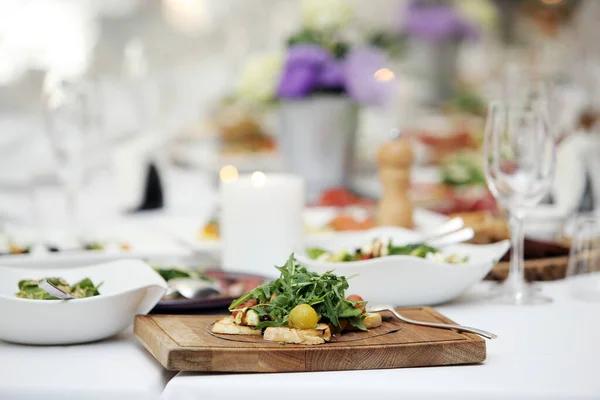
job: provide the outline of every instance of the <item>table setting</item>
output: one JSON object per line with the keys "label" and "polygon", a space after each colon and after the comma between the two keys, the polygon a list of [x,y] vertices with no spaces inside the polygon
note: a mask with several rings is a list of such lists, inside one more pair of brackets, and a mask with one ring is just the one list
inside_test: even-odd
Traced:
{"label": "table setting", "polygon": [[[370,4],[340,0],[262,0],[252,3],[164,0],[143,4],[129,0],[115,5],[77,4],[50,0],[42,5],[0,5],[6,24],[0,24],[0,58],[10,60],[0,72],[0,308],[0,399],[231,399],[277,392],[290,399],[325,396],[431,399],[600,399],[596,367],[600,351],[600,177],[598,53],[595,44],[600,6],[593,0],[507,2],[492,0],[377,0]],[[37,32],[32,17],[36,11],[48,16]]]}

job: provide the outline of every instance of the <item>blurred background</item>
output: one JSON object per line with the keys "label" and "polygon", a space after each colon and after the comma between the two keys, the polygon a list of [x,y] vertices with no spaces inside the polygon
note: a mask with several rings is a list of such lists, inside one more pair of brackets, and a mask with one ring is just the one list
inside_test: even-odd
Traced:
{"label": "blurred background", "polygon": [[551,120],[556,133],[559,159],[554,190],[545,203],[563,215],[600,206],[599,124],[595,122],[600,111],[600,2],[593,0],[459,0],[453,1],[361,0],[0,0],[0,222],[6,224],[40,227],[62,224],[94,224],[146,212],[180,216],[202,214],[195,222],[201,227],[218,195],[219,174],[291,171],[306,178],[309,204],[341,206],[378,199],[382,188],[377,176],[377,149],[392,137],[410,137],[415,160],[411,169],[411,197],[416,205],[446,214],[479,210],[498,211],[481,168],[481,151],[488,101],[529,89],[548,100]]}

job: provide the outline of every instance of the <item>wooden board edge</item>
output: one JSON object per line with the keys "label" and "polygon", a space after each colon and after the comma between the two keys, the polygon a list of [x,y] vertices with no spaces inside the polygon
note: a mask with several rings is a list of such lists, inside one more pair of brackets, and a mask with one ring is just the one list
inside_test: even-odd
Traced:
{"label": "wooden board edge", "polygon": [[177,369],[172,369],[171,356],[172,352],[178,348],[177,344],[170,337],[153,319],[152,315],[137,315],[134,320],[133,330],[134,334],[142,344],[165,369],[177,371]]}
{"label": "wooden board edge", "polygon": [[[426,345],[413,344],[396,346],[392,345],[386,345],[376,346],[381,350],[385,349],[389,351],[389,358],[377,363],[372,362],[373,347],[369,346],[352,349],[345,349],[347,352],[343,358],[348,362],[335,368],[326,367],[323,363],[327,363],[327,352],[305,351],[296,352],[297,359],[282,363],[277,363],[276,355],[265,355],[270,359],[264,360],[263,354],[245,349],[228,350],[224,349],[212,349],[208,358],[204,360],[206,354],[201,355],[202,362],[198,362],[199,354],[187,349],[174,349],[171,366],[174,370],[189,372],[240,373],[281,373],[339,371],[388,369],[458,365],[470,365],[483,363],[486,358],[485,341],[462,340],[454,342],[450,341],[433,343]],[[229,358],[232,352],[238,354],[235,356],[247,360],[244,365],[228,362],[220,363],[216,366],[207,364],[205,362]],[[395,349],[401,349],[403,354],[401,362],[393,357]],[[461,359],[456,360],[457,354],[461,354]]]}

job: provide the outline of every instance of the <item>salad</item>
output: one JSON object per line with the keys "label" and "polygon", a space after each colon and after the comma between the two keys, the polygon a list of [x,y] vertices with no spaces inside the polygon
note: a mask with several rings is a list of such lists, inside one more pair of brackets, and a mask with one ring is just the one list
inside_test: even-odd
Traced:
{"label": "salad", "polygon": [[[46,278],[47,281],[67,293],[78,298],[85,298],[100,295],[98,290],[102,283],[95,285],[88,277],[72,285],[70,285],[65,279],[58,277],[53,277],[51,278]],[[16,293],[16,297],[25,299],[46,300],[60,300],[56,297],[51,295],[38,286],[39,280],[21,280],[18,284],[19,291]]]}
{"label": "salad", "polygon": [[280,272],[279,278],[257,287],[232,302],[229,309],[233,314],[216,322],[212,326],[213,333],[247,335],[263,335],[263,339],[283,343],[310,344],[322,344],[330,340],[333,334],[340,334],[345,331],[356,330],[363,331],[380,326],[382,322],[380,314],[366,312],[366,302],[358,295],[345,296],[349,286],[346,278],[329,272],[322,275],[309,271],[297,262],[292,254],[284,266],[276,267]]}
{"label": "salad", "polygon": [[396,255],[405,255],[423,258],[443,263],[447,263],[456,264],[468,262],[468,257],[463,257],[457,254],[446,254],[435,248],[424,244],[412,244],[401,246],[394,246],[390,239],[386,244],[381,238],[376,238],[361,247],[354,250],[341,250],[337,252],[331,252],[325,249],[317,247],[307,248],[306,252],[309,258],[317,261],[334,262],[349,262],[365,260],[382,257]]}

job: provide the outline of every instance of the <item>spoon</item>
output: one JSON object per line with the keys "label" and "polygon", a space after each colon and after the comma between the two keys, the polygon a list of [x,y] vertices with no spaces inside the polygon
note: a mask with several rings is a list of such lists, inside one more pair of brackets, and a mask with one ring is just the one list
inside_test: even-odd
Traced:
{"label": "spoon", "polygon": [[427,239],[423,242],[435,247],[441,247],[460,243],[465,242],[473,238],[475,234],[474,230],[471,228],[464,228],[459,230],[445,235]]}
{"label": "spoon", "polygon": [[455,217],[445,222],[441,225],[425,236],[424,243],[446,235],[459,230],[464,227],[464,221],[459,217]]}
{"label": "spoon", "polygon": [[76,297],[69,294],[60,289],[56,286],[45,279],[43,279],[38,282],[38,287],[40,288],[49,294],[62,300],[76,299]]}
{"label": "spoon", "polygon": [[168,281],[168,285],[169,291],[166,295],[170,295],[176,292],[188,299],[193,299],[207,297],[213,295],[221,294],[223,291],[220,284],[217,282],[213,282],[199,279],[185,278],[176,278]]}
{"label": "spoon", "polygon": [[395,317],[404,322],[411,324],[430,327],[445,329],[453,329],[459,331],[467,332],[476,334],[483,337],[491,340],[497,338],[497,335],[480,329],[460,325],[450,324],[418,321],[414,320],[404,317],[396,311],[394,307],[390,305],[384,305],[378,306],[368,307],[368,312],[375,312],[388,311],[392,313]]}

